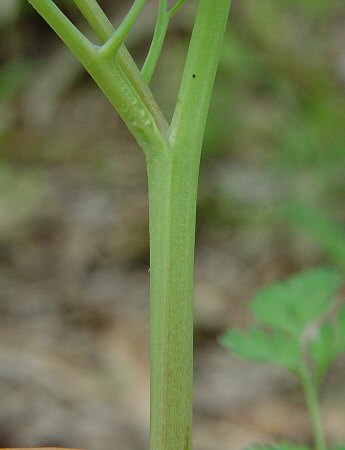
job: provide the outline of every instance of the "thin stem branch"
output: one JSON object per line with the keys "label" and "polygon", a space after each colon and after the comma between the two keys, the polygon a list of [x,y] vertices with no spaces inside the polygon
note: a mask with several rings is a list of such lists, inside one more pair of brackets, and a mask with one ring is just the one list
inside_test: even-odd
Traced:
{"label": "thin stem branch", "polygon": [[115,54],[120,47],[124,42],[135,24],[139,16],[146,4],[148,0],[135,0],[135,1],[130,10],[119,26],[106,43],[102,46],[102,51],[106,53],[111,53]]}
{"label": "thin stem branch", "polygon": [[[49,24],[66,44],[75,54],[118,112],[144,151],[148,159],[156,157],[157,151],[166,152],[167,148],[165,120],[145,82],[140,79],[141,75],[137,67],[124,50],[118,58],[102,54],[100,47],[92,44],[69,20],[60,10],[52,0],[29,0],[32,5]],[[96,4],[88,2],[84,4],[90,7]],[[126,74],[132,71],[131,78]],[[133,78],[135,83],[130,82]]]}
{"label": "thin stem branch", "polygon": [[168,0],[161,0],[159,6],[159,10],[156,24],[152,41],[148,54],[141,71],[142,75],[148,84],[151,80],[154,72],[163,46],[167,31],[169,23]]}
{"label": "thin stem branch", "polygon": [[147,57],[145,61],[141,72],[146,81],[149,83],[151,80],[157,65],[159,57],[160,56],[165,39],[169,24],[170,19],[174,16],[183,5],[186,0],[179,0],[169,11],[168,6],[168,0],[161,0],[159,6],[159,10],[157,20],[153,37],[152,41]]}
{"label": "thin stem branch", "polygon": [[100,6],[96,0],[73,0],[76,5],[101,41],[103,43],[107,41],[115,31],[113,26]]}
{"label": "thin stem branch", "polygon": [[84,61],[90,58],[90,54],[95,51],[95,46],[80,32],[55,4],[52,0],[29,0],[29,2],[39,13],[64,42],[73,52],[77,57],[79,59]]}
{"label": "thin stem branch", "polygon": [[[126,45],[121,45],[115,57],[117,63],[121,68],[129,83],[137,92],[146,106],[150,111],[163,134],[166,134],[168,128],[168,124],[153,95],[149,87],[140,72],[136,64],[125,46]],[[73,0],[103,44],[115,33],[115,29],[99,5],[96,0]]]}
{"label": "thin stem branch", "polygon": [[170,19],[179,11],[186,1],[187,0],[179,0],[168,12],[169,17]]}

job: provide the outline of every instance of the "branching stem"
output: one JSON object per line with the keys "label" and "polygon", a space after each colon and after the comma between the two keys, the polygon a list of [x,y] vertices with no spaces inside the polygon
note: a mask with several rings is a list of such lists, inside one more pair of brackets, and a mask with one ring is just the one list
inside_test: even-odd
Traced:
{"label": "branching stem", "polygon": [[41,15],[64,42],[73,52],[79,60],[87,60],[94,51],[95,47],[72,23],[55,4],[52,0],[28,0],[32,5]]}
{"label": "branching stem", "polygon": [[[127,78],[128,81],[138,93],[141,97],[146,106],[150,111],[163,134],[167,133],[168,125],[166,119],[158,106],[148,86],[140,72],[136,64],[125,46],[121,45],[116,55],[116,60],[118,64]],[[96,0],[74,0],[75,3],[103,44],[115,33],[115,29],[101,8]]]}
{"label": "branching stem", "polygon": [[103,44],[107,41],[115,31],[113,26],[104,12],[96,0],[73,0],[76,5],[101,41]]}
{"label": "branching stem", "polygon": [[220,53],[220,49],[227,22],[231,0],[200,0],[177,103],[170,129],[144,78],[150,80],[158,59],[170,19],[183,4],[185,0],[179,0],[172,9],[168,10],[168,0],[161,0],[157,24],[148,58],[141,74],[126,48],[122,43],[144,5],[146,0],[137,0],[122,26],[116,32],[96,0],[74,0],[76,4],[100,39],[104,46],[95,46],[83,36],[55,5],[52,0],[28,0],[33,5],[77,56],[123,119],[146,154],[149,187],[150,211],[151,357],[151,450],[192,450],[193,340],[194,247],[198,175],[201,151],[207,116]]}
{"label": "branching stem", "polygon": [[123,43],[132,29],[148,0],[135,0],[135,1],[130,10],[117,29],[102,47],[102,52],[107,53],[115,55],[115,54]]}
{"label": "branching stem", "polygon": [[[115,59],[114,55],[103,54],[100,47],[92,44],[69,20],[55,4],[52,0],[28,0],[32,5],[75,54],[96,82],[122,118],[144,151],[148,160],[156,155],[157,151],[166,152],[167,148],[166,131],[167,127],[165,119],[135,64],[125,49]],[[88,8],[95,8],[95,3],[89,0],[84,3],[84,11],[88,12]],[[103,19],[100,13],[97,22],[98,26]]]}

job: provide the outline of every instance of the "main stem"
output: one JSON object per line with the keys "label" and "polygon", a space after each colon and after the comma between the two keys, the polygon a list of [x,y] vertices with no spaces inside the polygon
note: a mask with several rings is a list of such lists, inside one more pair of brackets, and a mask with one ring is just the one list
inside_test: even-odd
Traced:
{"label": "main stem", "polygon": [[[117,110],[143,149],[147,159],[150,205],[151,291],[151,450],[191,450],[192,445],[193,315],[193,287],[196,202],[200,156],[209,105],[219,58],[220,49],[228,18],[231,0],[199,0],[199,6],[176,107],[169,131],[164,117],[154,99],[148,86],[124,46],[120,47],[116,54],[109,54],[107,45],[100,47],[94,45],[83,36],[51,0],[28,0],[32,4],[76,55]],[[74,0],[103,43],[115,32],[95,0]],[[176,2],[177,9],[182,2]]]}
{"label": "main stem", "polygon": [[301,366],[301,376],[300,376],[308,407],[311,419],[316,450],[326,450],[327,448],[323,427],[322,419],[321,415],[319,398],[318,394],[318,390],[313,380],[309,369],[305,361]]}
{"label": "main stem", "polygon": [[151,450],[192,450],[192,395],[193,373],[193,316],[194,260],[196,205],[200,155],[209,105],[218,63],[221,44],[226,26],[231,0],[200,0],[196,22],[194,28],[177,104],[169,134],[170,152],[153,152],[154,157],[148,161],[149,194],[150,198],[151,298]]}

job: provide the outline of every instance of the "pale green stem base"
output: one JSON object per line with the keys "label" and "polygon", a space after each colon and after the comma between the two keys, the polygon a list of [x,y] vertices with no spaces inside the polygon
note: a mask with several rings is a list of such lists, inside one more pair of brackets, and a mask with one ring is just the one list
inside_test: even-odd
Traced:
{"label": "pale green stem base", "polygon": [[197,190],[200,157],[207,115],[215,77],[221,45],[227,22],[230,5],[230,0],[200,0],[196,22],[194,28],[177,104],[169,134],[170,152],[152,152],[158,156],[148,160],[150,208],[151,288],[151,450],[192,450],[192,396],[193,374],[193,321],[194,255]]}
{"label": "pale green stem base", "polygon": [[320,404],[319,399],[318,390],[314,383],[308,367],[306,363],[301,364],[301,372],[300,377],[303,388],[305,395],[308,408],[310,415],[315,443],[316,450],[326,450],[327,448],[324,432],[320,408]]}
{"label": "pale green stem base", "polygon": [[[191,449],[193,344],[193,274],[194,236],[195,210],[192,206],[182,211],[178,205],[180,201],[189,200],[179,189],[180,179],[176,175],[173,165],[168,161],[163,165],[154,163],[149,166],[149,174],[151,222],[150,226],[151,248],[151,412],[151,450],[167,450],[180,449]],[[160,186],[159,192],[155,189],[157,181]]]}

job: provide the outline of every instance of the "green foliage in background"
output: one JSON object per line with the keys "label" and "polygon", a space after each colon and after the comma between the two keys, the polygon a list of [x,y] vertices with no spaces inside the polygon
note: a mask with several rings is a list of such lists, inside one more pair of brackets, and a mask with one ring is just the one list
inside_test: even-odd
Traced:
{"label": "green foliage in background", "polygon": [[[221,70],[209,122],[205,150],[210,162],[229,159],[237,165],[238,171],[243,170],[243,191],[240,199],[236,189],[225,191],[223,180],[217,189],[216,211],[217,219],[215,225],[224,224],[224,218],[242,230],[244,226],[282,228],[291,232],[291,239],[304,233],[313,237],[315,248],[341,268],[345,268],[343,205],[344,201],[345,133],[345,101],[340,49],[343,37],[337,24],[345,9],[342,1],[292,2],[268,0],[257,2],[245,0],[238,7],[238,12],[233,23],[233,34],[226,39],[221,61]],[[268,194],[257,201],[255,194],[261,186],[255,184],[245,192],[245,185],[251,184],[251,173],[257,178],[257,173],[269,185]],[[219,118],[225,115],[229,118],[225,127]],[[234,173],[229,172],[228,178],[234,177]],[[223,96],[225,89],[230,97]]]}
{"label": "green foliage in background", "polygon": [[311,450],[307,447],[302,445],[296,445],[289,443],[281,443],[281,444],[261,445],[256,446],[249,448],[245,449],[248,450]]}
{"label": "green foliage in background", "polygon": [[326,448],[319,408],[319,389],[327,371],[331,365],[345,349],[345,304],[339,305],[335,295],[344,282],[339,273],[329,269],[319,268],[313,270],[302,272],[283,282],[278,282],[259,292],[252,300],[250,306],[257,323],[247,332],[239,330],[231,330],[225,333],[221,339],[222,345],[244,358],[255,361],[275,364],[287,369],[298,378],[304,390],[313,425],[316,448],[322,450]]}
{"label": "green foliage in background", "polygon": [[[310,450],[310,448],[302,445],[296,445],[289,443],[279,443],[281,444],[261,445],[255,446],[245,449],[248,450]],[[331,450],[344,450],[345,448],[344,446],[340,445],[339,446],[333,447],[333,449]]]}
{"label": "green foliage in background", "polygon": [[343,270],[345,270],[345,231],[343,226],[324,211],[319,210],[316,206],[304,205],[295,201],[285,203],[283,216],[285,220],[292,228],[313,238],[314,241],[333,262]]}

